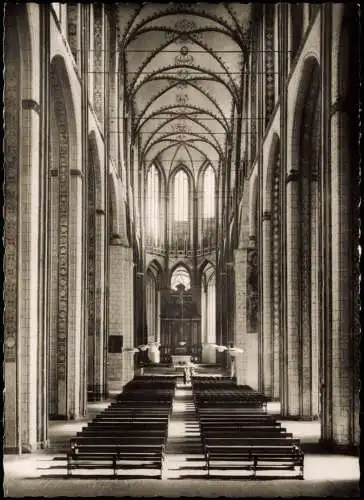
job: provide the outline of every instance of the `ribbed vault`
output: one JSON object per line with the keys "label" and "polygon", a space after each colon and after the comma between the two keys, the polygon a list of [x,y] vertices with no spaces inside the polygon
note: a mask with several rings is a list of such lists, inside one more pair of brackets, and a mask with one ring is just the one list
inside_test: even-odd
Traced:
{"label": "ribbed vault", "polygon": [[251,7],[244,4],[181,4],[148,4],[136,6],[123,6],[118,22],[120,47],[120,65],[123,76],[124,115],[128,120],[131,144],[138,144],[139,156],[145,168],[155,161],[164,169],[167,180],[174,166],[183,163],[196,179],[200,168],[207,162],[214,166],[217,171],[224,162],[229,141],[234,129],[234,118],[240,114],[244,64],[246,55],[246,45],[245,38],[248,31]]}

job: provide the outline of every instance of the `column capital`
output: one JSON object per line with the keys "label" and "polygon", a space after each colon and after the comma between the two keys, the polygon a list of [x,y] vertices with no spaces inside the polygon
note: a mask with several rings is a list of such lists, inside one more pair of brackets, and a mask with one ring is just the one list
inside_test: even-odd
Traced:
{"label": "column capital", "polygon": [[294,182],[298,181],[299,177],[299,171],[297,170],[291,169],[289,173],[286,176],[286,184],[288,184],[290,182]]}
{"label": "column capital", "polygon": [[339,95],[338,95],[335,100],[331,105],[329,109],[330,117],[331,117],[338,112],[344,112],[346,109],[347,100],[345,96]]}
{"label": "column capital", "polygon": [[70,169],[70,175],[74,176],[78,176],[82,178],[84,177],[84,176],[83,172],[79,169]]}
{"label": "column capital", "polygon": [[22,108],[25,110],[33,110],[37,113],[40,114],[40,107],[39,103],[32,99],[23,99],[22,102]]}
{"label": "column capital", "polygon": [[114,234],[112,237],[111,242],[110,244],[113,245],[121,246],[122,245],[122,241],[119,235]]}

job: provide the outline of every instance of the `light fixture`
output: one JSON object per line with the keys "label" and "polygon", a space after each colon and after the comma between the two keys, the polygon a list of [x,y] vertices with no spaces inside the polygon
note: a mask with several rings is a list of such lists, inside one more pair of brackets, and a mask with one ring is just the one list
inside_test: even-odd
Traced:
{"label": "light fixture", "polygon": [[134,352],[145,351],[149,349],[152,350],[158,350],[161,344],[158,342],[151,342],[151,343],[139,345],[137,348],[135,348]]}
{"label": "light fixture", "polygon": [[149,348],[148,344],[144,345],[139,345],[137,349],[140,351],[145,351]]}
{"label": "light fixture", "polygon": [[244,352],[244,349],[237,347],[227,346],[214,344],[215,349],[216,348],[218,352],[222,352],[227,351],[231,354],[234,355],[240,352]]}
{"label": "light fixture", "polygon": [[217,351],[221,353],[222,352],[223,352],[229,348],[225,347],[227,346],[221,345],[214,344],[214,346],[217,350]]}

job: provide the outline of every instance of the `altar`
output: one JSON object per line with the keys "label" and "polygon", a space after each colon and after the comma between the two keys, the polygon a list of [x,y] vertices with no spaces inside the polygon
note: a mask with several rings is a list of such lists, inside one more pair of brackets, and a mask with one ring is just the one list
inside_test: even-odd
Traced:
{"label": "altar", "polygon": [[182,354],[176,354],[171,356],[172,360],[172,363],[174,367],[177,366],[186,365],[190,363],[191,363],[191,357],[190,355]]}

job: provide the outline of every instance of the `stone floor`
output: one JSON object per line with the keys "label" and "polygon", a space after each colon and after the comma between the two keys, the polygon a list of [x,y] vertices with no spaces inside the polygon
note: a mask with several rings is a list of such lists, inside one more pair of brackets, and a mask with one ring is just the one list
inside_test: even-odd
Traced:
{"label": "stone floor", "polygon": [[[114,496],[121,497],[128,496],[136,498],[157,496],[171,498],[184,496],[191,497],[267,497],[299,497],[303,496],[316,497],[359,497],[359,457],[305,452],[305,480],[301,481],[293,479],[271,480],[226,479],[222,477],[218,479],[207,479],[202,455],[201,444],[192,396],[191,388],[179,385],[176,390],[168,436],[166,469],[163,481],[146,477],[145,471],[138,471],[145,477],[138,479],[128,476],[115,479],[93,475],[80,478],[65,478],[65,450],[70,439],[86,422],[50,422],[50,430],[51,448],[35,454],[4,457],[4,497],[42,496],[46,497],[65,496],[75,497]],[[284,426],[307,446],[317,445],[320,431],[320,422],[298,422],[284,421]],[[88,420],[108,406],[107,403],[93,403],[89,405]],[[279,405],[271,404],[268,409],[273,413],[279,413]]]}

